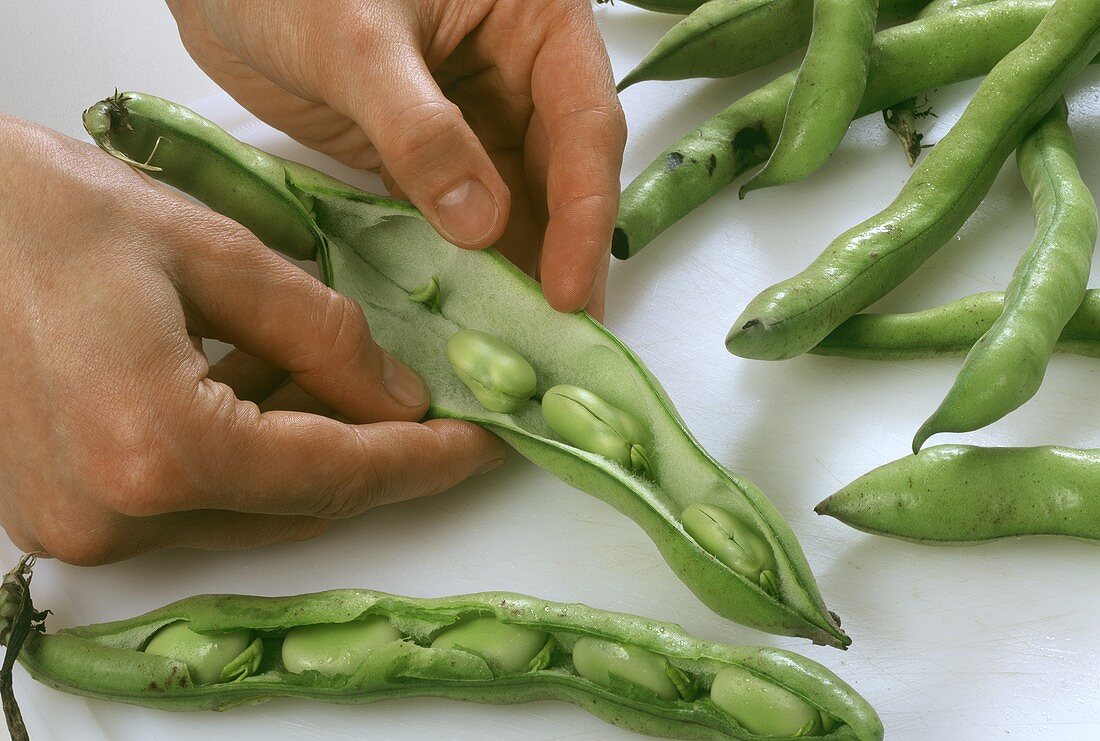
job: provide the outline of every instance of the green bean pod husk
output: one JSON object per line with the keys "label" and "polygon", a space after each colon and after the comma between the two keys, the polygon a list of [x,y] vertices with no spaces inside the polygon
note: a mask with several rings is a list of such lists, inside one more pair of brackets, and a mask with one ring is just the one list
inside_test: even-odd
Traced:
{"label": "green bean pod husk", "polygon": [[1032,535],[1057,535],[1100,541],[1100,451],[1058,447],[990,448],[962,445],[933,446],[870,471],[817,505],[816,510],[859,530],[924,544],[962,545],[1015,536]]}
{"label": "green bean pod husk", "polygon": [[[364,193],[302,165],[289,162],[246,145],[184,107],[141,93],[123,93],[95,105],[84,115],[95,140],[109,151],[154,168],[150,175],[181,188],[266,238],[269,246],[296,256],[313,255],[327,284],[361,303],[376,342],[419,373],[431,391],[430,417],[464,419],[490,429],[532,461],[632,518],[646,531],[672,569],[704,603],[723,616],[768,632],[806,637],[820,643],[845,647],[850,641],[823,602],[799,544],[774,507],[754,485],[722,468],[693,438],[656,380],[630,350],[587,313],[557,313],[545,300],[539,285],[494,250],[465,251],[443,240],[412,205]],[[540,394],[561,383],[580,386],[629,415],[647,432],[643,455],[631,455],[631,466],[559,440],[544,420],[539,403],[528,402],[509,414],[487,410],[454,372],[447,355],[447,340],[463,329],[479,330],[495,337],[533,366]],[[730,512],[768,544],[776,561],[774,593],[731,569],[686,534],[678,515],[693,504],[712,504]],[[274,234],[256,224],[274,214],[299,220],[295,228]],[[438,308],[415,301],[432,277],[438,281]]]}
{"label": "green bean pod husk", "polygon": [[[613,724],[646,734],[687,739],[757,739],[736,718],[773,715],[766,702],[729,713],[710,699],[706,691],[720,671],[733,669],[837,722],[828,733],[819,727],[813,735],[835,740],[879,741],[884,733],[875,711],[850,687],[819,664],[791,652],[766,647],[734,647],[697,640],[675,625],[575,604],[554,603],[516,594],[493,592],[432,599],[403,597],[367,590],[345,589],[291,597],[205,595],[188,598],[132,619],[65,629],[56,633],[32,632],[19,653],[19,661],[34,678],[58,690],[100,699],[171,711],[219,710],[286,697],[357,705],[400,697],[428,696],[504,705],[552,698],[575,704]],[[186,663],[142,651],[164,626],[182,623],[198,634],[222,635],[240,633],[258,636],[266,647],[255,672],[232,682],[201,684],[193,681]],[[363,620],[386,620],[403,638],[375,644],[342,673],[309,669],[287,670],[278,647],[288,633],[312,626],[341,625]],[[541,637],[530,646],[548,645],[541,662],[512,667],[492,661],[484,645],[473,651],[462,646],[461,628],[479,621],[499,624],[488,639],[504,631]],[[585,658],[598,681],[586,678],[573,668],[572,651],[579,643],[624,648],[624,659],[601,668],[598,656]],[[680,678],[676,689],[662,696],[649,688],[655,668]],[[439,637],[449,633],[457,638],[442,643]],[[630,661],[644,656],[638,669]]]}

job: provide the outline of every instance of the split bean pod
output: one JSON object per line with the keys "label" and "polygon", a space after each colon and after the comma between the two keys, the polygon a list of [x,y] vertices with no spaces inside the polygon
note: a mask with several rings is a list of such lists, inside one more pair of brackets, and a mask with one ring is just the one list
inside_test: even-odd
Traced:
{"label": "split bean pod", "polygon": [[[33,625],[18,658],[34,679],[64,691],[111,701],[173,711],[224,709],[288,696],[337,703],[368,703],[399,697],[428,696],[501,705],[553,698],[574,704],[615,725],[647,734],[686,739],[740,739],[814,737],[852,741],[879,741],[884,736],[880,719],[862,697],[824,667],[797,654],[773,648],[728,646],[697,640],[675,625],[573,604],[554,603],[520,595],[498,592],[431,599],[402,597],[373,591],[346,589],[285,598],[215,595],[191,597],[132,619],[46,632],[28,599],[17,619]],[[246,671],[228,674],[235,650],[243,643],[263,646]]]}
{"label": "split bean pod", "polygon": [[[376,342],[421,374],[432,392],[431,416],[468,420],[494,431],[526,457],[571,484],[607,502],[642,526],[674,571],[704,603],[723,616],[766,631],[842,646],[850,642],[824,604],[794,534],[756,486],[722,468],[696,442],[655,380],[631,351],[586,313],[560,314],[547,304],[538,285],[495,251],[466,251],[447,244],[410,205],[366,194],[310,169],[249,147],[187,109],[147,95],[129,93],[99,103],[84,115],[89,131],[104,148],[158,169],[149,174],[181,188],[268,239],[269,246],[306,259],[316,259],[325,282],[361,304]],[[695,505],[719,507],[770,551],[768,579],[736,570],[685,531],[681,513]],[[294,227],[275,234],[254,223],[275,216]],[[432,278],[437,281],[436,302],[415,301]]]}

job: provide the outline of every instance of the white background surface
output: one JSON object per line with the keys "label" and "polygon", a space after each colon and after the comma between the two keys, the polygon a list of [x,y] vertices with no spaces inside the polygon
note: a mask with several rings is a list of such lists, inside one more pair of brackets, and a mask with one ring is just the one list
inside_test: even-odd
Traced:
{"label": "white background surface", "polygon": [[[827,601],[855,642],[847,653],[753,632],[711,614],[673,576],[639,528],[607,506],[513,456],[502,469],[431,500],[391,506],[338,525],[318,540],[239,554],[161,553],[91,570],[42,561],[35,583],[37,605],[53,609],[53,628],[131,616],[181,597],[211,591],[280,595],[355,585],[422,596],[505,589],[674,620],[705,639],[793,648],[831,667],[873,703],[893,739],[1087,739],[1100,737],[1099,548],[1086,543],[1037,537],[966,548],[927,548],[860,534],[811,512],[814,504],[863,472],[906,453],[912,434],[950,385],[958,360],[879,363],[808,357],[776,364],[740,360],[725,353],[721,339],[745,302],[760,289],[802,268],[834,235],[885,205],[908,177],[902,154],[877,119],[860,120],[826,168],[807,183],[754,193],[742,203],[731,188],[665,234],[634,260],[612,265],[607,325],[635,349],[665,386],[691,428],[717,459],[761,485],[798,534]],[[499,708],[421,698],[353,708],[287,701],[219,713],[171,714],[71,697],[37,685],[20,672],[15,684],[35,738],[451,738],[599,739],[632,737],[569,706],[550,702]],[[217,92],[185,56],[167,11],[158,2],[5,3],[0,8],[0,109],[77,135],[81,110],[115,89],[139,89],[185,102]],[[879,307],[890,310],[921,309],[973,291],[1002,288],[1032,231],[1029,198],[1010,162],[980,210],[959,236]],[[1027,406],[980,434],[956,438],[994,444],[1100,446],[1095,423],[1100,402],[1098,361],[1058,356],[1040,393]],[[622,96],[631,129],[623,185],[668,143],[735,98],[796,63],[792,59],[736,81],[640,84]],[[618,6],[597,9],[619,77],[630,69],[676,19]],[[1092,70],[1081,79],[1070,104],[1086,181],[1100,191],[1100,104],[1092,90],[1100,76]],[[223,98],[202,107],[256,143],[295,157],[308,157],[278,134],[246,123]],[[935,94],[938,117],[928,139],[934,142],[958,115],[970,86]],[[5,540],[0,557],[11,564],[18,554]]]}

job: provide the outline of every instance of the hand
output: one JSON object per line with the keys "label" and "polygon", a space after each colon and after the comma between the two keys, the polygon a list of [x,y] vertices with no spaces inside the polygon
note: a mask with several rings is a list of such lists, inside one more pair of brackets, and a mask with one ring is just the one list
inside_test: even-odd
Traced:
{"label": "hand", "polygon": [[[475,425],[444,419],[416,425],[428,407],[428,394],[418,376],[374,345],[360,308],[268,250],[242,227],[158,187],[94,148],[0,115],[0,384],[0,521],[16,546],[78,564],[98,564],[165,547],[238,548],[316,535],[334,521],[375,505],[438,492],[503,460],[503,443]],[[199,337],[225,339],[248,353],[209,368]],[[357,425],[299,411],[263,411],[257,406],[299,406],[305,395],[310,406],[324,405]],[[287,375],[270,367],[286,369],[300,391],[277,389]]]}
{"label": "hand", "polygon": [[465,248],[495,245],[525,271],[541,279],[548,302],[563,312],[586,307],[597,316],[602,314],[609,250],[619,194],[619,173],[627,131],[614,89],[610,65],[586,0],[168,0],[186,47],[203,70],[254,114],[307,145],[355,167],[380,169],[395,194],[411,199],[445,238]]}

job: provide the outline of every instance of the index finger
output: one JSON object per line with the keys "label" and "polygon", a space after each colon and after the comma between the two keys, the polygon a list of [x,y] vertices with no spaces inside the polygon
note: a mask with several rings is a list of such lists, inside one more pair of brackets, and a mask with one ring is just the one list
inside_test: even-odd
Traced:
{"label": "index finger", "polygon": [[626,123],[615,89],[610,63],[588,3],[572,2],[553,6],[555,15],[532,69],[532,94],[535,110],[546,137],[547,158],[546,189],[548,219],[540,265],[540,276],[548,302],[561,311],[573,311],[585,307],[593,295],[603,262],[607,262],[619,199],[620,173],[626,138]]}

